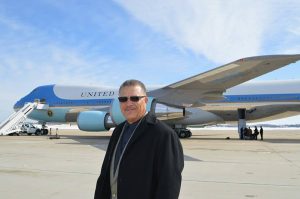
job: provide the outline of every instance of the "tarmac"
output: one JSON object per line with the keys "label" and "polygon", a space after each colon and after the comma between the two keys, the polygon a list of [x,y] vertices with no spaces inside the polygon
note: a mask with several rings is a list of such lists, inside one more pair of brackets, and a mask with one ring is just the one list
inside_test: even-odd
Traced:
{"label": "tarmac", "polygon": [[[193,136],[187,139],[181,139],[185,156],[185,167],[182,175],[183,177],[180,198],[185,199],[214,198],[218,199],[247,198],[279,199],[284,198],[299,198],[300,194],[300,130],[269,130],[265,129],[264,140],[239,140],[235,130],[213,130],[203,129],[201,130],[192,130]],[[47,136],[0,136],[0,198],[9,199],[64,199],[68,198],[81,199],[93,198],[95,187],[111,132],[101,133],[82,132],[77,130],[59,130],[60,139],[51,139]]]}

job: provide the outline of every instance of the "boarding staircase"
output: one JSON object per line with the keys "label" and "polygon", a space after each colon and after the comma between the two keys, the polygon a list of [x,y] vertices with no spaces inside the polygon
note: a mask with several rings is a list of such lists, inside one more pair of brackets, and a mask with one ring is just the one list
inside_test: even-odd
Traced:
{"label": "boarding staircase", "polygon": [[9,116],[8,119],[4,120],[0,125],[0,135],[7,135],[16,132],[17,128],[20,123],[25,121],[28,115],[37,107],[38,103],[34,102],[35,103],[28,103],[26,104],[18,111]]}

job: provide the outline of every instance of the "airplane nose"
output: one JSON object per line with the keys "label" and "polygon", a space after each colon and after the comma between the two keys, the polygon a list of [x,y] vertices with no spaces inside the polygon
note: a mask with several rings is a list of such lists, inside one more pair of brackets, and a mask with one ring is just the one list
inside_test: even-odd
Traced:
{"label": "airplane nose", "polygon": [[15,111],[16,110],[20,109],[22,105],[21,106],[21,102],[19,99],[14,105],[13,107]]}
{"label": "airplane nose", "polygon": [[16,102],[13,107],[13,109],[16,109],[17,107],[18,102]]}

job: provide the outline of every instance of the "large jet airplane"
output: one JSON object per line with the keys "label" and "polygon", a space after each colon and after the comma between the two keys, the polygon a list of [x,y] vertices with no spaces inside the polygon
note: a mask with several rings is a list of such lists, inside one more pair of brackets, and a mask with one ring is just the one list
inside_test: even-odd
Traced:
{"label": "large jet airplane", "polygon": [[[163,120],[173,128],[178,134],[182,138],[191,136],[191,132],[186,128],[189,125],[208,125],[238,121],[239,128],[245,126],[247,121],[261,121],[281,118],[299,114],[300,110],[300,81],[284,81],[252,83],[243,83],[249,80],[292,63],[297,62],[300,58],[300,54],[295,55],[276,55],[249,57],[241,59],[161,88],[152,90],[147,92],[149,98],[147,106],[147,110],[155,113],[157,117]],[[43,105],[42,108],[36,109],[30,113],[29,118],[43,122],[76,122],[79,128],[84,131],[101,131],[108,130],[125,120],[119,108],[118,95],[118,91],[102,87],[54,85],[45,85],[36,88],[26,96],[22,98],[14,105],[14,109],[18,110],[24,106],[27,102],[38,102]]]}

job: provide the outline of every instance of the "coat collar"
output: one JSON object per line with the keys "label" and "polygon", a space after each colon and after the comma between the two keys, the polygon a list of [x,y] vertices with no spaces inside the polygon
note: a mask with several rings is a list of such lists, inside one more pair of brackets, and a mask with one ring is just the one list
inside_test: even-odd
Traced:
{"label": "coat collar", "polygon": [[[141,118],[141,120],[146,120],[144,121],[148,124],[155,124],[156,122],[156,116],[151,112],[149,112],[145,114],[144,117]],[[119,124],[123,126],[124,125],[125,125],[126,122],[127,124],[127,121],[125,121],[124,124],[122,123],[123,124]],[[140,122],[139,121],[139,120],[135,122],[136,123]]]}
{"label": "coat collar", "polygon": [[[149,112],[142,118],[143,122],[142,120],[141,122],[137,128],[133,136],[130,140],[127,148],[133,143],[141,136],[142,136],[144,131],[145,131],[147,126],[150,125],[154,125],[156,122],[156,118],[154,114]],[[111,138],[113,141],[112,146],[113,144],[113,148],[115,148],[121,133],[124,126],[126,122],[127,121],[124,121],[116,127],[116,133],[113,140],[112,138]]]}
{"label": "coat collar", "polygon": [[134,135],[133,135],[128,144],[127,149],[142,136],[143,136],[143,132],[144,134],[146,130],[148,126],[148,125],[152,125],[156,123],[156,117],[151,113],[147,113],[144,117],[139,125],[135,131]]}

